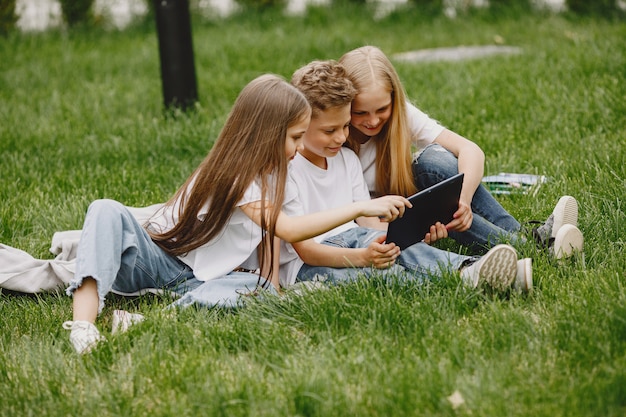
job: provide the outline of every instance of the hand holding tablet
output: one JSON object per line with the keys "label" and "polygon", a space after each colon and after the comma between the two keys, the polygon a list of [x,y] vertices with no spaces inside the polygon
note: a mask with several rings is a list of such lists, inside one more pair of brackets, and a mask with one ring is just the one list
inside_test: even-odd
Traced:
{"label": "hand holding tablet", "polygon": [[407,199],[412,203],[413,208],[407,208],[403,216],[389,223],[386,242],[393,243],[399,246],[401,250],[421,241],[434,223],[439,222],[445,225],[451,221],[458,207],[460,195],[464,174],[460,173],[415,194]]}

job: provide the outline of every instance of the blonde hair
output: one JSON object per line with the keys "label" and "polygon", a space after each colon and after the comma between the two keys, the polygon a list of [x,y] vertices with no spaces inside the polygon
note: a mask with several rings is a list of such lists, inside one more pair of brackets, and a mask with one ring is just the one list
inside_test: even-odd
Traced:
{"label": "blonde hair", "polygon": [[[376,142],[376,191],[378,195],[391,194],[396,194],[408,196],[416,192],[412,169],[412,153],[411,134],[406,115],[407,109],[405,92],[395,68],[383,52],[374,46],[364,46],[344,54],[339,61],[344,66],[358,93],[375,84],[384,86],[391,95],[392,101],[392,108],[391,117],[378,135],[373,138]],[[350,127],[350,133],[346,145],[358,154],[360,150],[360,144],[354,137],[353,131],[354,127]]]}
{"label": "blonde hair", "polygon": [[293,75],[291,80],[291,84],[298,88],[306,97],[312,108],[312,117],[316,117],[320,112],[328,109],[350,105],[356,94],[356,90],[348,76],[344,67],[336,61],[332,60],[324,61],[313,61],[297,70]]}
{"label": "blonde hair", "polygon": [[[172,207],[179,202],[178,221],[170,230],[160,233],[152,232],[151,237],[165,251],[175,256],[184,254],[205,244],[218,236],[232,215],[237,205],[252,182],[260,182],[262,201],[270,200],[271,210],[268,214],[263,203],[261,207],[261,226],[263,233],[260,260],[265,261],[266,245],[272,254],[276,223],[283,202],[288,162],[285,152],[287,129],[310,116],[310,106],[302,93],[278,76],[266,74],[256,78],[244,87],[236,100],[221,132],[212,149],[192,175],[168,202],[167,206]],[[198,214],[208,204],[208,209],[203,221],[198,221]]]}

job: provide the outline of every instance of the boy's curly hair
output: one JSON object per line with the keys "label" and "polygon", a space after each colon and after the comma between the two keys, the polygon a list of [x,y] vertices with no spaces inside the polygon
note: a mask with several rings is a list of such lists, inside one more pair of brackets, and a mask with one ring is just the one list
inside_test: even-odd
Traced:
{"label": "boy's curly hair", "polygon": [[297,70],[293,75],[291,79],[291,84],[297,88],[305,95],[311,106],[314,118],[320,112],[331,108],[343,106],[351,103],[357,92],[350,79],[348,78],[347,73],[343,65],[333,60],[328,60],[324,61],[313,61]]}

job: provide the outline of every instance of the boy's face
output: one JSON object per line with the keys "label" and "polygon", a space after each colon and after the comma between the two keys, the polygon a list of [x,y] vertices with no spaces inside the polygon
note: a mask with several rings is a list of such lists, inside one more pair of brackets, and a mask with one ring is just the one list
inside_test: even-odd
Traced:
{"label": "boy's face", "polygon": [[326,169],[326,158],[336,156],[345,142],[347,138],[350,121],[350,104],[347,105],[328,109],[324,111],[319,111],[312,118],[303,138],[303,147],[301,154],[311,162],[321,168]]}

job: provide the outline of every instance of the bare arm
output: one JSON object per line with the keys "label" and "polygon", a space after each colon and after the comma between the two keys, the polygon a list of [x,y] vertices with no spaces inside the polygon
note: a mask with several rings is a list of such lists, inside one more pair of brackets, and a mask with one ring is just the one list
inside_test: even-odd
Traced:
{"label": "bare arm", "polygon": [[381,218],[375,217],[360,217],[355,220],[359,226],[378,230],[387,231],[388,227],[388,222],[384,222],[379,219]]}
{"label": "bare arm", "polygon": [[338,268],[351,267],[365,267],[386,268],[392,265],[400,253],[400,249],[393,243],[385,244],[384,241],[387,236],[383,235],[375,239],[367,248],[343,248],[321,244],[311,239],[299,242],[293,243],[294,248],[300,257],[306,264],[314,266],[322,266]]}
{"label": "bare arm", "polygon": [[454,214],[455,219],[447,225],[448,229],[460,231],[468,230],[471,225],[473,217],[471,210],[471,203],[475,192],[482,180],[484,172],[484,163],[485,159],[483,151],[475,143],[452,131],[446,129],[436,138],[435,142],[439,144],[455,155],[458,160],[458,166],[459,172],[465,174],[459,204],[459,210]]}
{"label": "bare arm", "polygon": [[[291,243],[311,238],[326,232],[338,226],[362,216],[371,217],[379,217],[384,221],[388,222],[402,216],[406,207],[410,207],[411,203],[406,198],[399,196],[385,196],[373,200],[361,201],[337,208],[295,217],[290,217],[281,212],[278,218],[276,226],[276,235],[280,238]],[[261,200],[241,206],[244,213],[254,221],[257,225],[261,225]],[[267,205],[267,211],[273,209]]]}

